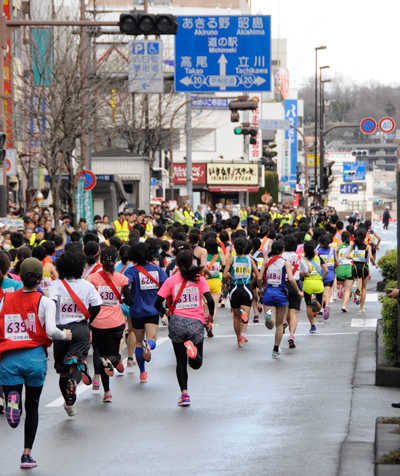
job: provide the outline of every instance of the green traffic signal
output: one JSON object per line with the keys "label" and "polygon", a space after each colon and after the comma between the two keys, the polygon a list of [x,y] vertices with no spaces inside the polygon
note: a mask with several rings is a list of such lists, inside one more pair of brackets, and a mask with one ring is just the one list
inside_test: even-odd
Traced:
{"label": "green traffic signal", "polygon": [[234,134],[237,135],[241,135],[242,133],[242,129],[239,127],[235,127],[234,130]]}

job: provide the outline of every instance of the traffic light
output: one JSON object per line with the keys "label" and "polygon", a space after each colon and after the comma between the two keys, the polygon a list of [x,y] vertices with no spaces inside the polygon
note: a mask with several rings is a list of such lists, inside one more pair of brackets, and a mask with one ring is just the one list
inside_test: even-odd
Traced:
{"label": "traffic light", "polygon": [[176,35],[179,24],[175,15],[169,14],[152,14],[131,12],[133,13],[121,13],[118,25],[121,33],[128,35]]}
{"label": "traffic light", "polygon": [[352,150],[351,153],[353,156],[360,157],[364,157],[368,155],[368,150]]}
{"label": "traffic light", "polygon": [[5,146],[6,138],[6,134],[0,132],[0,166],[2,166],[4,162],[6,154]]}
{"label": "traffic light", "polygon": [[229,104],[229,108],[231,111],[231,122],[239,122],[240,118],[239,117],[239,112],[237,111],[244,110],[242,111],[249,110],[256,110],[258,107],[258,102],[253,100],[248,100],[250,99],[246,96],[242,96],[235,100],[230,102]]}
{"label": "traffic light", "polygon": [[256,144],[257,142],[256,137],[258,133],[258,128],[254,126],[251,126],[244,125],[240,126],[236,126],[234,129],[234,134],[237,135],[243,135],[245,136],[250,135],[250,144]]}
{"label": "traffic light", "polygon": [[356,175],[356,171],[344,171],[344,176],[353,177]]}
{"label": "traffic light", "polygon": [[333,164],[336,163],[333,161],[329,161],[331,162],[327,162],[323,169],[323,179],[322,186],[324,195],[325,194],[327,193],[330,185],[334,180],[332,169]]}

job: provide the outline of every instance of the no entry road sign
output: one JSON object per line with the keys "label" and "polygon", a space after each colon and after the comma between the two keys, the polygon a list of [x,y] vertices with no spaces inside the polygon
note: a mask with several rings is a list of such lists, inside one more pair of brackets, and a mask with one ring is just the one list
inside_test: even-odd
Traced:
{"label": "no entry road sign", "polygon": [[96,177],[94,173],[93,172],[88,170],[85,170],[81,172],[81,176],[84,180],[84,190],[87,191],[91,190],[95,187],[96,183]]}
{"label": "no entry road sign", "polygon": [[370,134],[372,133],[376,130],[377,126],[377,125],[376,121],[372,118],[364,118],[361,122],[360,127],[363,133]]}

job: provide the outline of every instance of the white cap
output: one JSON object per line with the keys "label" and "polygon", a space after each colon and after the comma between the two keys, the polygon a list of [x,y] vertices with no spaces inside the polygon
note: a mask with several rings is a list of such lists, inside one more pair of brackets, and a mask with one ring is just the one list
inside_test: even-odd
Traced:
{"label": "white cap", "polygon": [[390,207],[388,206],[386,206],[386,209],[390,209]]}
{"label": "white cap", "polygon": [[359,211],[355,210],[354,213],[355,214],[359,214]]}

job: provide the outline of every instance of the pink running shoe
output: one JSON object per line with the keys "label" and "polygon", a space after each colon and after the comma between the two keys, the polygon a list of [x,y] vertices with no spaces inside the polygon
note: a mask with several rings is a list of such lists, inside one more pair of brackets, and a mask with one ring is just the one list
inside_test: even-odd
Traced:
{"label": "pink running shoe", "polygon": [[147,379],[148,375],[147,372],[142,372],[144,373],[140,373],[140,383],[147,383]]}
{"label": "pink running shoe", "polygon": [[241,338],[237,340],[238,346],[240,348],[242,348],[244,346],[245,342],[243,338],[241,336]]}
{"label": "pink running shoe", "polygon": [[6,414],[7,421],[11,428],[15,428],[19,425],[21,412],[19,407],[20,401],[20,394],[15,391],[11,391],[8,395],[7,401]]}
{"label": "pink running shoe", "polygon": [[245,341],[243,342],[248,343],[248,340],[246,336],[245,335],[241,335],[241,338]]}
{"label": "pink running shoe", "polygon": [[103,400],[104,403],[111,403],[112,401],[112,395],[110,394],[106,394],[108,395],[104,395]]}
{"label": "pink running shoe", "polygon": [[100,388],[100,386],[101,382],[100,377],[94,377],[92,380],[92,389],[95,390],[99,390]]}
{"label": "pink running shoe", "polygon": [[117,366],[115,368],[118,372],[122,374],[124,371],[124,367],[121,357],[120,359]]}
{"label": "pink running shoe", "polygon": [[189,340],[185,342],[184,345],[186,349],[188,357],[192,359],[195,359],[197,355],[197,349],[192,342],[192,341]]}
{"label": "pink running shoe", "polygon": [[324,320],[328,320],[330,316],[330,311],[329,306],[326,306],[324,310],[324,312],[323,316]]}
{"label": "pink running shoe", "polygon": [[150,362],[151,358],[151,349],[149,345],[146,340],[142,340],[143,356],[143,357],[146,362]]}
{"label": "pink running shoe", "polygon": [[114,368],[112,364],[109,359],[105,356],[101,356],[100,359],[104,368],[104,371],[107,376],[112,377],[114,374]]}
{"label": "pink running shoe", "polygon": [[178,406],[190,406],[190,398],[188,394],[182,394],[181,397],[178,402]]}
{"label": "pink running shoe", "polygon": [[344,295],[343,286],[344,285],[339,283],[338,286],[338,293],[337,291],[338,297],[339,299],[343,299]]}

